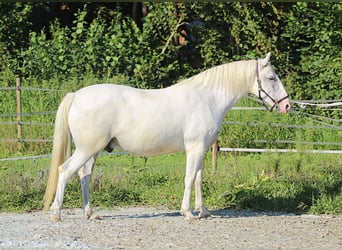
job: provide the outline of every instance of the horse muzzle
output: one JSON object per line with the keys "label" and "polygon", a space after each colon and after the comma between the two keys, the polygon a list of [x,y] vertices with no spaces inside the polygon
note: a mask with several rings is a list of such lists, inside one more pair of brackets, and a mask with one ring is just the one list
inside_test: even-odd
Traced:
{"label": "horse muzzle", "polygon": [[288,113],[291,108],[291,106],[289,98],[285,98],[287,99],[284,99],[279,102],[278,103],[277,108],[277,112],[283,114],[284,114]]}

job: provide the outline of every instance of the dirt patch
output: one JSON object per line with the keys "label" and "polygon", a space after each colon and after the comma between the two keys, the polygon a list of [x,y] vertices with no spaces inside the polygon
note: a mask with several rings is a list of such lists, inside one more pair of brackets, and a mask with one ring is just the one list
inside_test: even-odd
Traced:
{"label": "dirt patch", "polygon": [[263,249],[288,248],[306,249],[310,248],[323,249],[342,249],[342,216],[334,216],[295,215],[289,214],[251,212],[247,211],[219,210],[211,211],[213,216],[209,219],[196,220],[192,223],[185,222],[178,212],[146,207],[133,207],[114,210],[99,210],[95,212],[103,219],[94,221],[86,220],[81,209],[65,209],[62,213],[63,221],[58,223],[49,222],[48,215],[41,212],[23,213],[0,213],[0,249],[31,249],[35,248],[50,249],[161,249],[169,248],[180,249],[205,249],[254,248]]}

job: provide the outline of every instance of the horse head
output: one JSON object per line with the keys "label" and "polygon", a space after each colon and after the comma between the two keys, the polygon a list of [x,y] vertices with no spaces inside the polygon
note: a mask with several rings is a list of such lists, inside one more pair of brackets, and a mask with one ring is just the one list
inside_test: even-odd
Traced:
{"label": "horse head", "polygon": [[[256,60],[256,74],[255,81],[253,87],[252,93],[258,96],[268,110],[272,111],[275,107],[278,113],[287,113],[291,107],[289,99],[289,96],[277,74],[275,72],[270,62],[271,53],[269,52],[265,58]],[[268,105],[271,106],[269,109]]]}

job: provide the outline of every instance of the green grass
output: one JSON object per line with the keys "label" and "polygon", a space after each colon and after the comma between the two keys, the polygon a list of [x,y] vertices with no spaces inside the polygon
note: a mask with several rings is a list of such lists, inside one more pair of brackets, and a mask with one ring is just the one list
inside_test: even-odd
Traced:
{"label": "green grass", "polygon": [[[342,215],[342,162],[341,157],[332,155],[294,154],[245,154],[219,153],[217,171],[213,173],[211,167],[211,155],[209,151],[204,161],[205,169],[203,185],[203,193],[207,207],[211,209],[218,209],[230,207],[237,209],[249,209],[267,211],[281,211],[297,213],[334,214]],[[99,158],[92,177],[91,192],[92,205],[97,207],[106,208],[128,205],[141,205],[145,204],[179,210],[183,193],[183,182],[185,170],[185,154],[179,153],[164,156],[144,158],[127,155],[103,155]],[[49,159],[38,159],[3,163],[0,168],[0,211],[22,211],[33,210],[43,208],[41,202],[45,189]],[[64,207],[81,207],[82,203],[79,178],[76,176],[68,183],[65,196]]]}

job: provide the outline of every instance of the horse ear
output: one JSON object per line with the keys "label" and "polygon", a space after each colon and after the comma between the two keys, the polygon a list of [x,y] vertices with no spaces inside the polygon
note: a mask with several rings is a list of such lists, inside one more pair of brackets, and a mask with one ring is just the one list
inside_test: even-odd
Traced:
{"label": "horse ear", "polygon": [[263,66],[265,66],[270,62],[271,52],[268,52],[268,53],[264,59],[261,60],[263,61],[261,61]]}

